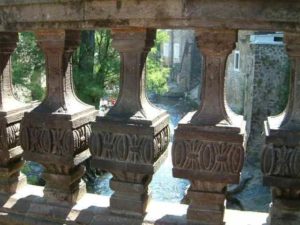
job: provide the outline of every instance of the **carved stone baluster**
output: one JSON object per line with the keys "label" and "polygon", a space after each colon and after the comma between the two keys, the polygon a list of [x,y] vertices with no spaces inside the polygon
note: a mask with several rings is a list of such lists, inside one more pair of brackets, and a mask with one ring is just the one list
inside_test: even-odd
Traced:
{"label": "carved stone baluster", "polygon": [[14,193],[20,187],[26,184],[26,177],[19,173],[24,163],[22,156],[23,151],[19,144],[20,123],[25,111],[30,109],[31,106],[18,101],[13,95],[11,79],[12,79],[12,74],[10,58],[17,45],[18,39],[18,33],[8,33],[0,32],[0,72],[1,76],[0,85],[0,142],[0,192],[5,193]]}
{"label": "carved stone baluster", "polygon": [[148,101],[145,95],[145,75],[143,71],[147,55],[154,42],[155,34],[155,30],[143,29],[116,29],[112,31],[113,45],[119,52],[121,57],[121,83],[120,94],[115,106],[104,116],[98,116],[95,123],[92,124],[91,148],[93,157],[92,164],[95,167],[106,170],[112,173],[113,177],[110,183],[111,188],[115,191],[110,200],[110,208],[113,213],[124,213],[139,216],[144,215],[148,200],[148,186],[154,173],[163,161],[166,156],[166,149],[168,145],[169,139],[168,116],[166,112],[152,106]]}
{"label": "carved stone baluster", "polygon": [[0,35],[0,192],[5,193],[13,193],[24,184],[26,184],[26,177],[19,172],[24,163],[22,156],[23,151],[19,144],[20,121],[23,116],[25,111],[30,109],[30,105],[19,102],[13,95],[11,79],[12,79],[12,74],[10,58],[17,45],[18,39],[18,33],[9,33],[1,32]]}
{"label": "carved stone baluster", "polygon": [[43,174],[46,184],[44,191],[44,195],[47,200],[67,202],[73,204],[80,198],[85,191],[85,185],[81,180],[85,170],[81,163],[91,156],[88,147],[88,143],[90,135],[90,123],[94,118],[96,114],[94,107],[84,104],[75,96],[72,84],[72,70],[69,61],[74,50],[78,47],[80,39],[80,31],[50,30],[36,31],[36,36],[39,47],[43,50],[46,59],[47,85],[47,95],[43,102],[32,111],[24,116],[21,126],[21,144],[25,152],[24,155],[25,159],[38,162],[44,166],[45,170]]}
{"label": "carved stone baluster", "polygon": [[281,224],[295,225],[300,223],[300,138],[300,55],[300,33],[286,33],[285,35],[286,49],[291,61],[291,84],[289,100],[287,107],[283,113],[274,117],[269,117],[265,123],[266,143],[262,156],[262,170],[264,174],[263,184],[272,187],[272,203],[270,213],[271,225],[283,225]]}
{"label": "carved stone baluster", "polygon": [[188,197],[191,202],[188,209],[187,215],[187,219],[192,222],[196,222],[203,225],[219,225],[223,224],[225,195],[227,184],[231,184],[238,183],[244,159],[243,138],[240,127],[244,124],[242,118],[236,115],[229,115],[226,108],[224,94],[224,81],[227,57],[234,48],[236,40],[236,31],[228,30],[198,29],[196,32],[198,43],[204,58],[204,70],[201,95],[201,103],[198,111],[187,114],[180,122],[175,132],[175,138],[172,151],[173,169],[173,174],[175,177],[188,179],[192,182],[188,192]]}

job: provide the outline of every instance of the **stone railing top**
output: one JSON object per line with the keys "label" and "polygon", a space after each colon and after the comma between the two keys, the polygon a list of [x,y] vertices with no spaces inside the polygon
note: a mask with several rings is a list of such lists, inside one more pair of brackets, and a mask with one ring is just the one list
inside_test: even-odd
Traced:
{"label": "stone railing top", "polygon": [[66,29],[92,29],[104,27],[142,27],[165,28],[185,28],[206,27],[261,30],[300,31],[300,1],[296,0],[219,0],[212,1],[202,0],[145,0],[141,1],[131,0],[0,0],[0,31],[21,31],[30,30],[59,28]]}

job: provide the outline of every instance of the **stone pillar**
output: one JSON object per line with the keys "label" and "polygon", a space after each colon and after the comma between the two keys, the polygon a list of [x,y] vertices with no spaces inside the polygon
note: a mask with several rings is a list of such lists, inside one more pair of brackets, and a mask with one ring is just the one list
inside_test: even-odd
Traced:
{"label": "stone pillar", "polygon": [[195,222],[202,225],[219,225],[223,224],[225,197],[226,188],[227,184],[234,184],[239,182],[242,167],[244,158],[243,139],[241,132],[241,127],[244,123],[241,117],[234,114],[230,115],[226,107],[224,95],[224,81],[227,57],[234,48],[236,40],[236,31],[228,30],[198,29],[196,33],[199,47],[203,55],[204,63],[204,70],[201,94],[201,103],[199,109],[195,112],[188,113],[180,122],[174,136],[174,142],[172,150],[173,172],[174,177],[189,179],[191,183],[188,193],[188,197],[191,201],[187,213],[187,219],[191,222]]}
{"label": "stone pillar", "polygon": [[23,151],[19,143],[20,123],[25,111],[30,109],[30,105],[19,102],[13,95],[11,78],[12,80],[12,74],[10,58],[17,45],[18,39],[18,33],[9,33],[1,32],[0,35],[0,193],[13,193],[24,184],[26,184],[26,177],[19,172],[24,163],[22,156]]}
{"label": "stone pillar", "polygon": [[154,44],[155,30],[134,28],[136,29],[112,29],[113,47],[119,51],[121,58],[121,70],[120,93],[116,104],[106,115],[97,117],[96,122],[92,124],[91,150],[93,155],[92,166],[112,172],[113,176],[109,186],[115,191],[110,200],[110,210],[115,213],[139,216],[144,215],[149,197],[148,190],[148,186],[154,174],[166,157],[166,151],[169,141],[169,131],[168,122],[169,118],[166,112],[151,105],[145,95],[145,74],[143,70],[148,52]]}
{"label": "stone pillar", "polygon": [[80,180],[86,169],[80,164],[91,156],[88,147],[88,143],[91,131],[90,128],[90,123],[94,118],[96,114],[94,107],[85,104],[78,100],[74,93],[72,81],[72,70],[69,62],[72,54],[79,44],[80,38],[80,31],[50,30],[36,31],[36,36],[39,47],[43,50],[46,59],[47,93],[46,97],[41,104],[34,109],[30,113],[26,113],[21,124],[21,145],[25,151],[24,155],[25,159],[38,162],[44,166],[45,170],[43,174],[46,184],[44,191],[44,196],[47,200],[57,202],[65,202],[73,204],[80,198],[85,191],[85,184]]}
{"label": "stone pillar", "polygon": [[289,101],[284,113],[281,114],[275,117],[269,117],[265,123],[266,143],[262,156],[262,170],[264,175],[263,180],[264,185],[271,186],[272,190],[272,202],[270,210],[270,221],[271,225],[280,225],[284,224],[289,225],[295,225],[300,223],[300,137],[300,65],[300,33],[286,33],[285,36],[286,47],[288,55],[291,61],[291,81]]}

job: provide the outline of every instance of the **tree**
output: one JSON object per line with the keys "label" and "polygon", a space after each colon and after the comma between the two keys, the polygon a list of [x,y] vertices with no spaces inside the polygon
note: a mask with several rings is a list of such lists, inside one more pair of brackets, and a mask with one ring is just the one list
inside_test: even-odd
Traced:
{"label": "tree", "polygon": [[81,34],[81,42],[79,50],[79,65],[78,65],[81,71],[85,71],[87,73],[92,74],[94,70],[94,64],[95,44],[95,31],[93,30],[89,31],[82,31]]}
{"label": "tree", "polygon": [[18,45],[12,57],[13,80],[13,84],[23,86],[31,91],[31,99],[28,99],[28,101],[33,100],[41,100],[44,96],[45,91],[42,87],[42,76],[45,76],[45,65],[44,67],[45,62],[44,55],[38,47],[33,33],[28,32],[24,32],[19,34],[19,40]]}
{"label": "tree", "polygon": [[148,92],[153,93],[160,95],[165,94],[168,90],[168,78],[170,74],[170,68],[168,67],[163,66],[162,62],[161,61],[160,49],[163,43],[168,41],[170,39],[169,34],[165,31],[161,30],[157,30],[157,37],[155,41],[155,45],[151,50],[151,51],[148,56],[147,61],[146,67],[147,75],[147,86]]}
{"label": "tree", "polygon": [[[97,106],[100,98],[106,95],[106,89],[112,88],[118,86],[119,78],[119,70],[120,64],[119,55],[117,51],[112,48],[111,43],[111,38],[110,31],[102,29],[95,31],[94,36],[95,43],[94,47],[93,64],[93,70],[90,69],[91,65],[89,65],[89,69],[85,69],[82,65],[86,59],[85,54],[86,54],[90,57],[91,52],[87,51],[82,51],[83,47],[80,48],[75,54],[73,58],[74,80],[77,96],[82,100],[89,104]],[[91,40],[92,38],[88,39]]]}

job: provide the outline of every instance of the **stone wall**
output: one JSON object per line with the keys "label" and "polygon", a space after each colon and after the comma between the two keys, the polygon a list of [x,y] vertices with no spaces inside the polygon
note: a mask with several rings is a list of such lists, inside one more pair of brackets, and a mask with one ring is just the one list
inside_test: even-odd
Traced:
{"label": "stone wall", "polygon": [[[201,77],[202,61],[202,57],[196,44],[195,34],[193,30],[169,30],[170,36],[171,36],[169,46],[170,46],[169,53],[169,57],[163,57],[164,63],[168,64],[172,67],[172,71],[170,75],[169,84],[169,91],[165,96],[175,97],[179,97],[188,96],[191,100],[195,101],[199,100],[199,96]],[[174,53],[171,49],[173,44],[179,44],[179,60],[172,60]]]}
{"label": "stone wall", "polygon": [[247,151],[250,157],[253,156],[255,160],[260,153],[264,142],[263,127],[264,120],[266,120],[267,116],[279,114],[283,111],[286,105],[288,96],[289,71],[288,60],[284,45],[251,45],[252,53],[254,55],[253,60],[254,68],[247,80],[247,86],[253,87],[247,90],[245,96],[244,115],[247,122],[247,130],[248,136]]}
{"label": "stone wall", "polygon": [[248,156],[253,154],[255,160],[258,157],[264,140],[263,129],[263,123],[267,116],[276,115],[283,111],[286,105],[288,96],[289,71],[288,60],[284,45],[250,44],[250,35],[254,33],[251,31],[240,31],[238,42],[236,46],[236,50],[240,51],[240,71],[234,70],[234,52],[229,56],[227,64],[226,85],[225,89],[227,102],[230,108],[235,112],[239,114],[243,114],[247,122],[245,139],[248,140],[247,147]]}
{"label": "stone wall", "polygon": [[242,183],[246,184],[241,192],[235,195],[240,202],[244,209],[249,210],[268,211],[271,195],[268,187],[263,187],[261,183],[262,175],[260,168],[261,156],[265,139],[264,130],[264,122],[269,115],[275,115],[283,111],[287,101],[289,77],[288,74],[288,60],[284,45],[250,44],[250,36],[255,32],[247,31],[240,31],[238,43],[236,45],[236,50],[240,51],[240,71],[234,70],[234,51],[229,57],[227,63],[226,86],[226,98],[229,106],[235,112],[243,115],[246,122],[246,131],[244,136],[247,159],[242,172]]}

